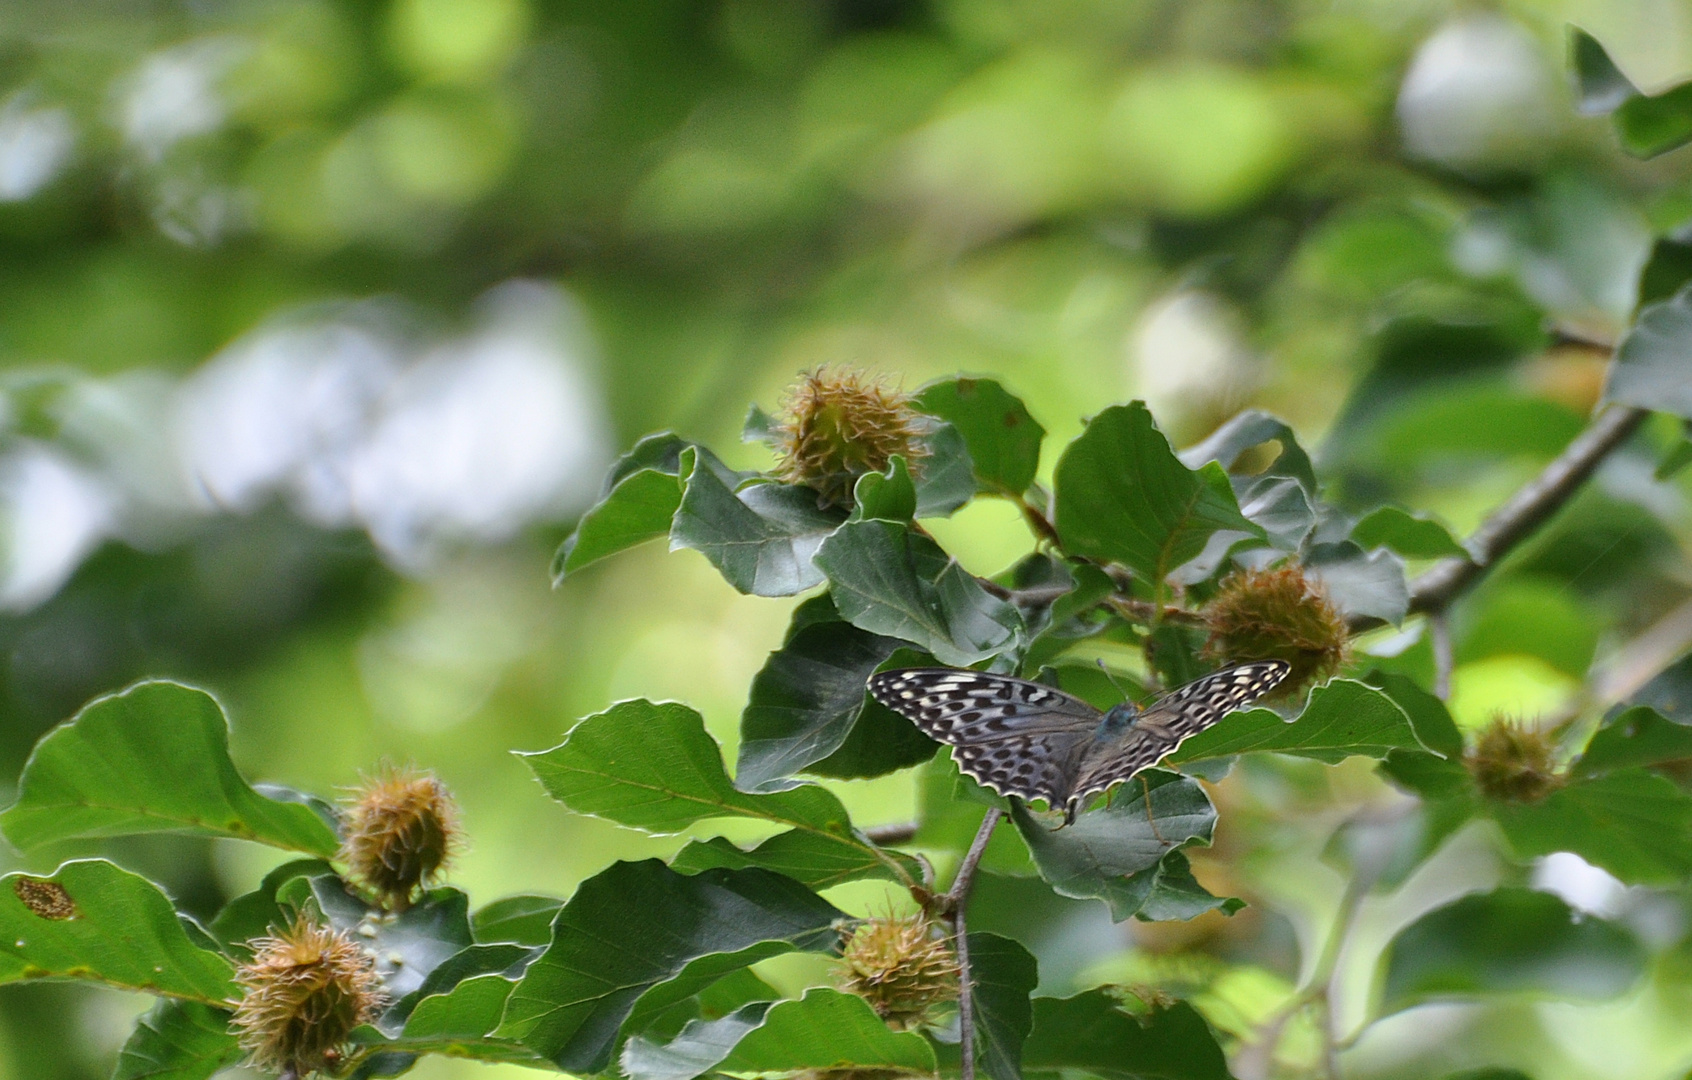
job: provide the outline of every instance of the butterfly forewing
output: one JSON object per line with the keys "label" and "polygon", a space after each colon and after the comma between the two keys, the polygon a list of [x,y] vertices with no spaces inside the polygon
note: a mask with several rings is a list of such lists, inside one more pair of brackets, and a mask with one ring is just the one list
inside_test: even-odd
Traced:
{"label": "butterfly forewing", "polygon": [[1079,766],[1071,797],[1080,801],[1148,768],[1175,751],[1189,737],[1209,728],[1232,711],[1252,701],[1277,686],[1291,670],[1284,661],[1272,660],[1235,665],[1181,686],[1148,707],[1120,737],[1102,739],[1089,746]]}
{"label": "butterfly forewing", "polygon": [[871,677],[867,689],[882,704],[908,718],[933,739],[952,745],[964,745],[1047,731],[1086,733],[1096,728],[1102,714],[1086,702],[1036,682],[961,669],[921,668],[882,672]]}

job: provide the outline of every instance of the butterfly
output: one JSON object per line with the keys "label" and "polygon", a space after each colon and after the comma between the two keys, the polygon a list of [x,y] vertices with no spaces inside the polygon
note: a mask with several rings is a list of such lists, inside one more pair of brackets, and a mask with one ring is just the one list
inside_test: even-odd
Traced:
{"label": "butterfly", "polygon": [[1001,795],[1045,800],[1050,808],[1063,807],[1068,825],[1088,798],[1152,766],[1176,750],[1183,741],[1279,685],[1292,669],[1284,660],[1264,660],[1233,665],[1183,685],[1143,708],[1125,702],[1103,712],[1078,698],[1036,682],[964,669],[920,668],[887,671],[871,676],[866,687],[878,702],[906,717],[931,737],[950,746],[959,769]]}

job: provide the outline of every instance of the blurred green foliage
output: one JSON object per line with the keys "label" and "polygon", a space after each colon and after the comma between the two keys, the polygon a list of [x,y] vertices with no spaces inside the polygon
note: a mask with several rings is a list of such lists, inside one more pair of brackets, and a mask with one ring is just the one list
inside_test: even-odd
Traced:
{"label": "blurred green foliage", "polygon": [[[714,447],[732,471],[768,465],[763,448],[734,445],[749,400],[771,411],[797,370],[837,362],[895,374],[910,388],[959,371],[995,378],[1049,432],[1040,483],[1088,416],[1139,397],[1178,447],[1198,441],[1248,404],[1283,417],[1319,460],[1327,498],[1357,514],[1391,503],[1462,537],[1578,433],[1601,393],[1682,415],[1692,367],[1670,345],[1685,332],[1692,166],[1684,149],[1692,12],[1683,1],[1466,4],[1281,0],[753,0],[140,3],[14,0],[0,9],[0,647],[0,789],[9,788],[39,736],[97,695],[153,675],[205,685],[226,705],[243,774],[327,793],[385,756],[435,767],[459,794],[473,841],[454,878],[483,899],[514,892],[566,894],[613,859],[671,855],[684,840],[643,838],[548,803],[509,749],[551,747],[574,721],[626,697],[688,700],[732,755],[748,690],[795,604],[738,596],[696,555],[642,548],[547,586],[547,561],[616,452],[662,427]],[[1231,920],[1115,926],[1098,903],[1056,895],[992,848],[976,929],[1018,937],[1041,961],[1044,1009],[1085,1018],[1102,1008],[1104,982],[1177,987],[1235,1039],[1270,1017],[1309,970],[1341,892],[1335,826],[1408,804],[1358,760],[1338,766],[1252,757],[1217,788],[1217,845],[1192,857],[1207,889],[1251,903]],[[1611,456],[1592,484],[1452,613],[1452,718],[1468,730],[1497,710],[1595,718],[1634,695],[1681,725],[1679,682],[1647,681],[1686,651],[1692,533],[1683,423],[1663,414]],[[1485,828],[1460,831],[1408,885],[1364,900],[1358,941],[1338,962],[1358,1022],[1374,961],[1398,926],[1428,927],[1530,882],[1623,923],[1648,951],[1642,988],[1606,1005],[1510,1001],[1408,1011],[1346,1054],[1347,1076],[1416,1077],[1498,1064],[1545,1078],[1677,1076],[1691,1063],[1686,881],[1654,868],[1652,889],[1603,878],[1635,855],[1516,865]],[[0,987],[0,1078],[105,1076],[144,1001],[137,995],[36,983]],[[46,873],[68,856],[107,853],[206,919],[280,860],[227,840],[157,836],[0,852],[0,868]],[[971,573],[998,574],[1036,545],[1013,505],[985,499],[929,530]],[[1391,759],[1429,795],[1359,850],[1432,851],[1473,795]],[[911,820],[923,796],[909,774],[830,783],[859,827]],[[1362,639],[1359,660],[1431,683],[1435,662],[1425,622]],[[498,361],[534,340],[568,391],[477,396]],[[1679,754],[1605,743],[1618,768],[1586,785],[1655,768],[1643,792],[1686,781]],[[1439,543],[1398,518],[1365,535],[1423,568]],[[1516,855],[1562,850],[1556,826],[1501,819]],[[795,1000],[820,972],[797,960],[759,970]],[[1319,1039],[1289,1025],[1282,1070],[1313,1068]],[[856,914],[888,903],[878,885],[848,884],[830,899]],[[526,494],[500,483],[550,456],[565,473]],[[1099,638],[1064,659],[1128,663],[1128,644]],[[1608,351],[1650,301],[1656,307],[1612,371]],[[418,1076],[490,1075],[436,1059]],[[722,823],[697,835],[760,839],[752,827]],[[229,379],[293,371],[234,395]],[[1593,935],[1526,900],[1559,933]],[[1398,967],[1406,1001],[1431,983]],[[862,746],[835,748],[847,776]]]}

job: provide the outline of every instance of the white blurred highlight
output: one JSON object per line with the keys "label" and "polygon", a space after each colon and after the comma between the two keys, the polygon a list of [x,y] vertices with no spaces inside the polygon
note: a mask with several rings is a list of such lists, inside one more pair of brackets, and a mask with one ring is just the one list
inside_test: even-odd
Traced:
{"label": "white blurred highlight", "polygon": [[28,91],[12,95],[0,109],[0,202],[20,201],[30,197],[56,177],[68,161],[77,136],[68,111],[61,107],[32,107]]}
{"label": "white blurred highlight", "polygon": [[0,464],[0,504],[4,504],[4,577],[0,581],[0,608],[15,611],[28,610],[54,594],[72,574],[83,559],[107,534],[113,523],[116,500],[112,492],[99,479],[60,452],[34,443],[23,443]]}
{"label": "white blurred highlight", "polygon": [[1518,24],[1494,15],[1461,16],[1438,29],[1418,50],[1403,81],[1397,105],[1406,151],[1412,156],[1457,169],[1494,168],[1542,158],[1556,133],[1557,83],[1535,40]]}
{"label": "white blurred highlight", "polygon": [[1629,890],[1623,883],[1606,871],[1587,862],[1578,855],[1568,852],[1557,852],[1540,859],[1534,868],[1532,884],[1538,890],[1556,895],[1577,910],[1603,917],[1614,917],[1623,912]]}
{"label": "white blurred highlight", "polygon": [[131,78],[119,107],[119,124],[127,141],[146,158],[156,162],[179,140],[213,131],[223,125],[228,109],[216,86],[249,46],[233,38],[212,37],[179,45],[150,55]]}
{"label": "white blurred highlight", "polygon": [[1256,360],[1241,336],[1238,315],[1223,299],[1201,290],[1183,290],[1166,295],[1148,307],[1132,333],[1127,347],[1138,391],[1154,412],[1191,413],[1196,403],[1231,403],[1244,397],[1255,374]]}

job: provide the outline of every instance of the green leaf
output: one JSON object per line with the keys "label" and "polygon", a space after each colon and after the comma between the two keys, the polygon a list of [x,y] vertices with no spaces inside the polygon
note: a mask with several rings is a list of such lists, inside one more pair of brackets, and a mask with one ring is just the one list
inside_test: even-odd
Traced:
{"label": "green leaf", "polygon": [[1391,749],[1424,749],[1406,710],[1380,689],[1348,679],[1337,679],[1311,690],[1308,702],[1295,720],[1289,723],[1270,709],[1257,708],[1234,714],[1213,727],[1188,739],[1167,761],[1180,764],[1252,752],[1274,751],[1335,763],[1349,756],[1385,757]]}
{"label": "green leaf", "polygon": [[1489,808],[1516,852],[1525,858],[1570,850],[1629,884],[1673,885],[1692,875],[1692,798],[1665,777],[1638,769],[1620,769],[1602,776],[1573,782],[1530,804],[1494,804]]}
{"label": "green leaf", "polygon": [[689,843],[670,862],[671,868],[689,874],[716,867],[734,868],[761,867],[793,878],[814,889],[823,889],[850,881],[877,878],[906,882],[920,880],[923,868],[913,859],[896,853],[876,853],[866,848],[849,847],[795,828],[757,843],[752,849],[742,849],[723,837]]}
{"label": "green leaf", "polygon": [[1604,115],[1612,112],[1639,93],[1632,83],[1616,66],[1600,43],[1589,34],[1577,27],[1569,26],[1570,66],[1575,76],[1578,111],[1584,115]]}
{"label": "green leaf", "polygon": [[206,692],[168,681],[148,681],[94,701],[41,739],[24,768],[17,802],[0,816],[0,827],[14,844],[27,850],[59,839],[167,832],[246,839],[323,856],[335,854],[340,843],[329,825],[308,806],[264,798],[242,779],[229,757],[227,720],[217,702]]}
{"label": "green leaf", "polygon": [[1692,234],[1683,226],[1669,234],[1655,238],[1650,256],[1640,274],[1636,307],[1642,307],[1671,297],[1692,279]]}
{"label": "green leaf", "polygon": [[1368,514],[1353,527],[1350,538],[1365,550],[1383,546],[1408,558],[1431,559],[1451,556],[1468,557],[1467,550],[1455,539],[1444,525],[1434,519],[1410,513],[1395,506],[1383,506]]}
{"label": "green leaf", "polygon": [[750,483],[736,493],[699,450],[690,447],[682,452],[680,465],[686,486],[671,529],[671,549],[691,548],[703,554],[731,585],[741,592],[761,596],[789,596],[822,583],[822,572],[812,563],[819,544],[846,518],[842,511],[818,507],[817,493],[810,488],[773,482]]}
{"label": "green leaf", "polygon": [[1232,475],[1239,460],[1246,451],[1273,442],[1279,448],[1276,456],[1266,468],[1253,469],[1247,476],[1292,479],[1308,494],[1314,496],[1318,486],[1312,463],[1289,425],[1271,414],[1257,410],[1246,410],[1237,414],[1199,443],[1181,452],[1177,458],[1189,469],[1197,469],[1214,460]]}
{"label": "green leaf", "polygon": [[[1091,563],[1078,563],[1071,567],[1057,563],[1064,576],[1054,583],[1070,583],[1073,587],[1034,615],[1035,621],[1029,628],[1032,636],[1023,658],[1024,670],[1035,670],[1049,663],[1078,640],[1098,633],[1103,622],[1082,618],[1115,591],[1115,584],[1103,570]],[[1019,588],[1026,583],[1017,581]]]}
{"label": "green leaf", "polygon": [[1692,379],[1687,378],[1687,357],[1692,351],[1692,285],[1683,286],[1672,298],[1642,308],[1634,326],[1623,338],[1610,369],[1604,398],[1612,402],[1670,413],[1692,420]]}
{"label": "green leaf", "polygon": [[1021,619],[1013,606],[987,593],[977,581],[931,539],[893,522],[873,520],[847,523],[825,540],[816,556],[816,563],[826,573],[835,605],[844,619],[864,630],[913,642],[944,664],[966,667],[1012,646],[1021,632]]}
{"label": "green leaf", "polygon": [[[878,776],[928,759],[935,745],[909,722],[868,697],[864,690],[867,677],[893,661],[902,644],[899,640],[869,633],[844,622],[814,622],[799,629],[768,660],[754,679],[742,718],[735,784],[743,790],[757,792],[791,787],[789,777],[802,770],[858,777]],[[812,768],[839,752],[860,725],[871,729],[872,738],[852,740],[861,744],[845,763],[851,768]],[[919,655],[906,649],[892,666],[911,666],[923,662]]]}
{"label": "green leaf", "polygon": [[468,917],[468,899],[463,893],[449,887],[428,891],[421,900],[395,916],[370,906],[348,892],[339,878],[327,875],[310,879],[311,893],[323,915],[334,927],[367,944],[377,960],[376,969],[391,999],[399,1001],[421,988],[429,974],[473,943]]}
{"label": "green leaf", "polygon": [[[1669,480],[1692,463],[1692,438],[1683,438],[1665,454],[1653,472],[1654,478],[1659,481]],[[1692,426],[1692,421],[1687,422]]]}
{"label": "green leaf", "polygon": [[1017,941],[991,933],[972,932],[967,935],[973,980],[972,992],[979,1065],[992,1080],[1021,1080],[1022,1049],[1034,1025],[1030,998],[1038,982],[1038,971],[1036,959]]}
{"label": "green leaf", "polygon": [[600,559],[670,533],[672,519],[681,502],[684,485],[680,479],[680,456],[690,444],[668,432],[646,436],[612,466],[598,501],[584,513],[577,526],[558,549],[551,569],[555,586],[568,575]]}
{"label": "green leaf", "polygon": [[885,472],[870,472],[860,477],[853,490],[854,507],[849,520],[883,519],[908,523],[915,517],[917,509],[916,491],[905,458],[896,454]]}
{"label": "green leaf", "polygon": [[790,827],[811,836],[815,851],[837,850],[837,860],[853,864],[885,857],[853,827],[837,796],[810,783],[777,793],[751,794],[736,789],[724,771],[719,747],[705,729],[701,715],[683,704],[626,701],[580,722],[559,746],[545,751],[521,754],[549,793],[572,810],[657,834],[675,833],[699,821],[726,816],[748,817]]}
{"label": "green leaf", "polygon": [[[423,1001],[448,994],[465,981],[488,975],[495,975],[514,984],[529,963],[541,953],[541,948],[502,943],[489,945],[472,944],[435,965],[417,987],[392,1002],[376,1025],[385,1034],[396,1036],[409,1027],[408,1020]],[[438,1003],[431,1008],[444,1019],[457,1009],[442,1010],[443,1003]],[[480,1027],[476,1032],[478,1036],[493,1029],[499,1018],[496,1012],[494,1022]],[[479,1007],[469,1010],[479,1016],[484,1014]],[[473,1025],[460,1022],[466,1032]],[[469,996],[459,1006],[468,1007]],[[472,996],[480,1003],[480,994]]]}
{"label": "green leaf", "polygon": [[1020,495],[1032,483],[1037,472],[1044,430],[1033,418],[1020,400],[1006,391],[996,380],[961,377],[929,384],[916,396],[916,405],[922,412],[947,420],[962,436],[972,462],[975,479],[982,489],[1012,496]]}
{"label": "green leaf", "polygon": [[708,1072],[737,1073],[783,1073],[801,1070],[875,1069],[932,1075],[936,1067],[934,1052],[921,1034],[891,1031],[863,999],[828,988],[808,989],[802,999],[751,1004],[717,1020],[692,1020],[673,1041],[661,1045],[640,1037],[628,1041],[621,1059],[623,1070],[633,1080],[691,1080]]}
{"label": "green leaf", "polygon": [[1638,706],[1624,710],[1608,720],[1592,737],[1573,769],[1577,776],[1592,776],[1618,769],[1655,765],[1692,759],[1692,727],[1671,721],[1649,706]]}
{"label": "green leaf", "polygon": [[1692,651],[1653,676],[1626,704],[1632,705],[1649,705],[1674,722],[1692,725]]}
{"label": "green leaf", "polygon": [[1489,893],[1466,896],[1422,916],[1395,935],[1384,956],[1383,1015],[1432,999],[1484,997],[1499,994],[1526,994],[1538,997],[1600,999],[1616,997],[1632,987],[1643,971],[1647,953],[1630,931],[1615,923],[1573,911],[1559,897],[1519,888],[1502,888]]}
{"label": "green leaf", "polygon": [[1097,898],[1105,901],[1115,922],[1140,913],[1156,890],[1159,862],[1175,849],[1197,840],[1208,844],[1216,819],[1215,809],[1201,786],[1192,779],[1163,770],[1149,770],[1122,785],[1105,805],[1079,815],[1074,824],[1054,830],[1037,819],[1019,802],[1013,801],[1011,816],[1043,878],[1061,895],[1079,899]]}
{"label": "green leaf", "polygon": [[644,994],[669,982],[671,992],[645,1004],[668,1003],[687,997],[723,974],[789,950],[827,950],[839,941],[831,924],[843,914],[797,882],[760,869],[707,871],[693,876],[678,874],[654,859],[636,863],[619,862],[584,883],[558,914],[548,950],[529,967],[511,995],[497,1036],[516,1039],[569,1072],[598,1072],[610,1063],[618,1032]]}
{"label": "green leaf", "polygon": [[1307,546],[1303,558],[1304,570],[1319,582],[1329,599],[1343,616],[1376,618],[1395,625],[1401,622],[1408,612],[1409,596],[1403,561],[1398,555],[1386,550],[1367,552],[1357,543],[1347,540],[1334,543],[1320,543]]}
{"label": "green leaf", "polygon": [[1463,737],[1442,701],[1405,675],[1376,669],[1363,676],[1362,682],[1379,689],[1404,711],[1418,742],[1436,754],[1453,761],[1461,759],[1465,746]]}
{"label": "green leaf", "polygon": [[1036,998],[1033,1002],[1033,1030],[1023,1050],[1024,1077],[1057,1077],[1077,1070],[1108,1080],[1232,1080],[1223,1054],[1204,1018],[1185,1001],[1140,1017],[1128,1014],[1105,989],[1094,989],[1069,998]]}
{"label": "green leaf", "polygon": [[0,984],[28,978],[81,979],[218,1006],[237,997],[230,962],[220,954],[196,944],[169,899],[150,882],[102,859],[67,862],[48,878],[13,872],[0,879]]}
{"label": "green leaf", "polygon": [[1215,464],[1195,473],[1179,462],[1141,401],[1125,406],[1114,406],[1097,415],[1062,454],[1056,469],[1056,527],[1067,553],[1122,563],[1156,586],[1173,570],[1200,554],[1213,532],[1226,529],[1263,537],[1263,530],[1241,514],[1225,475]]}
{"label": "green leaf", "polygon": [[1652,158],[1692,142],[1692,83],[1683,83],[1656,95],[1638,95],[1624,102],[1613,114],[1613,119],[1622,147],[1631,155],[1641,158]]}
{"label": "green leaf", "polygon": [[245,1054],[228,1024],[231,1015],[228,1011],[189,1001],[161,1000],[137,1022],[136,1028],[122,1048],[111,1080],[206,1080],[218,1071],[239,1061]]}
{"label": "green leaf", "polygon": [[243,957],[249,954],[246,943],[288,926],[294,921],[295,911],[291,908],[285,909],[277,896],[289,882],[298,878],[308,879],[335,873],[331,865],[320,859],[300,859],[288,862],[267,873],[258,888],[231,900],[214,918],[209,928],[215,938],[226,953]]}
{"label": "green leaf", "polygon": [[913,473],[916,495],[915,516],[923,519],[946,517],[965,504],[976,494],[976,483],[969,451],[961,434],[950,423],[940,423],[921,439],[929,451],[915,466]]}
{"label": "green leaf", "polygon": [[564,902],[558,898],[540,895],[517,895],[492,902],[473,913],[470,920],[474,939],[478,944],[508,942],[531,946],[545,945],[550,939],[551,922]]}

